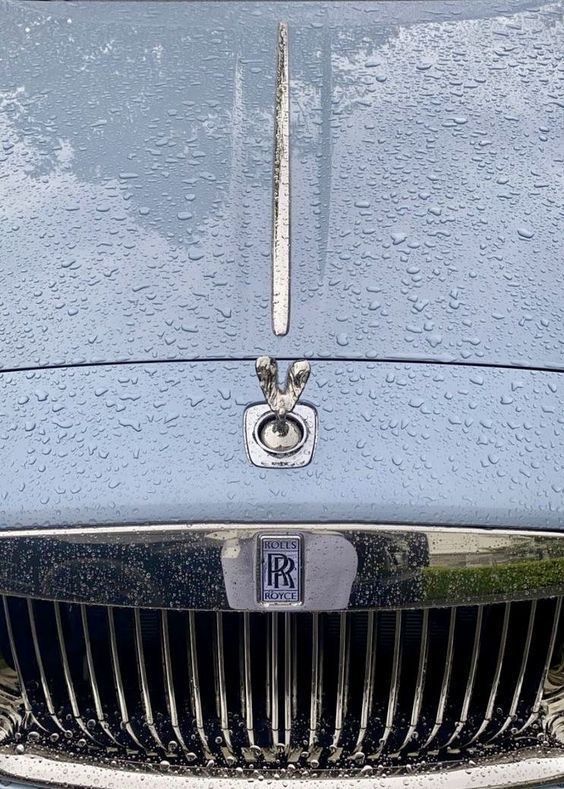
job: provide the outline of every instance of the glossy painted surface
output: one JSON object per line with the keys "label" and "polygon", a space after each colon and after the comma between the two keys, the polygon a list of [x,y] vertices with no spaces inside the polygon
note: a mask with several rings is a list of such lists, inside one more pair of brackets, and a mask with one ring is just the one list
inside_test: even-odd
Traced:
{"label": "glossy painted surface", "polygon": [[[562,72],[559,68],[564,39],[560,4],[513,0],[332,3],[28,2],[5,0],[0,12],[0,369],[139,361],[125,366],[3,373],[0,382],[0,527],[162,520],[344,519],[561,528],[564,515],[564,377],[551,373],[392,363],[360,363],[368,358],[428,360],[564,369],[562,266]],[[344,361],[316,363],[307,399],[319,408],[322,433],[314,462],[304,470],[276,471],[254,468],[245,457],[241,419],[245,406],[260,399],[252,362],[179,363],[191,359],[251,359],[267,351],[282,359],[336,357]],[[270,277],[276,30],[281,18],[290,24],[292,318],[289,336],[274,338],[271,328]]]}
{"label": "glossy painted surface", "polygon": [[305,399],[319,409],[319,440],[312,464],[302,469],[260,469],[248,463],[243,437],[244,407],[262,399],[252,363],[201,363],[130,365],[1,374],[0,379],[0,522],[3,527],[89,523],[229,521],[351,521],[493,525],[561,529],[564,519],[564,378],[561,374],[419,364],[318,362],[314,366]]}
{"label": "glossy painted surface", "polygon": [[[29,2],[8,0],[0,5],[0,367],[11,368],[98,361],[253,357],[266,352],[282,358],[320,357],[443,359],[564,368],[564,302],[561,289],[562,237],[556,222],[562,209],[562,70],[563,27],[558,3],[537,4],[534,0],[333,3]],[[292,321],[288,337],[272,336],[270,299],[274,110],[277,24],[288,20],[290,48],[292,215]]]}

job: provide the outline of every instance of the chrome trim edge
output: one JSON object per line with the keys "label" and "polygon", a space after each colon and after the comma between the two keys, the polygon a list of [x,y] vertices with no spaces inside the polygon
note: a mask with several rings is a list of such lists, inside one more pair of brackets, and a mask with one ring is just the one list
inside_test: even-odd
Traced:
{"label": "chrome trim edge", "polygon": [[272,275],[272,322],[274,334],[280,336],[287,334],[289,328],[290,306],[290,174],[289,151],[290,138],[289,119],[289,76],[288,53],[288,24],[282,21],[278,27],[278,54],[276,80],[274,173],[273,208]]}
{"label": "chrome trim edge", "polygon": [[259,403],[248,407],[244,414],[244,430],[245,446],[248,460],[255,466],[263,468],[300,468],[306,466],[311,462],[316,448],[319,430],[318,426],[319,420],[316,409],[308,404],[300,403],[295,406],[291,418],[295,420],[303,431],[303,439],[293,450],[283,453],[276,453],[268,450],[262,442],[257,439],[257,433],[263,421],[273,417],[273,413],[268,404]]}
{"label": "chrome trim edge", "polygon": [[[368,777],[339,773],[325,779],[312,773],[305,778],[293,777],[289,783],[297,789],[340,789],[349,777],[353,781],[355,789],[453,789],[495,789],[539,786],[558,781],[564,777],[564,756],[549,751],[541,755],[529,752],[520,759],[508,758],[473,766],[465,765],[454,768],[423,772],[414,771],[409,775],[379,775],[376,771]],[[12,779],[36,782],[44,786],[60,787],[62,779],[66,787],[78,789],[145,789],[149,785],[154,789],[230,789],[241,781],[246,783],[249,777],[244,770],[241,775],[183,774],[171,770],[143,772],[114,766],[108,767],[82,762],[74,762],[38,752],[21,755],[0,747],[0,775]]]}

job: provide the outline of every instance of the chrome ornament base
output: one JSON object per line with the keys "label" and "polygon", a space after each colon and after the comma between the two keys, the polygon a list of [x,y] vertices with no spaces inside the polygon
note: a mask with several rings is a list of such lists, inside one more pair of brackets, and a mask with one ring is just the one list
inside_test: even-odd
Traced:
{"label": "chrome ornament base", "polygon": [[268,451],[278,454],[292,454],[299,450],[307,438],[307,430],[302,419],[293,415],[286,417],[281,425],[279,421],[275,415],[267,415],[255,426],[255,440]]}
{"label": "chrome ornament base", "polygon": [[297,468],[306,466],[311,462],[316,446],[318,427],[317,411],[311,406],[299,403],[286,418],[289,431],[276,442],[277,435],[275,429],[276,415],[265,402],[248,407],[245,412],[244,419],[245,444],[248,458],[253,465],[264,468]]}

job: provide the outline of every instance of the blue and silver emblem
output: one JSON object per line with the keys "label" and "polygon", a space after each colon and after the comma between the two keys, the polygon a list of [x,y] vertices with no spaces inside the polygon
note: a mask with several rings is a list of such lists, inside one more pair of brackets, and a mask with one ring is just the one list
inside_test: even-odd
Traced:
{"label": "blue and silver emblem", "polygon": [[258,591],[259,602],[268,605],[300,605],[303,601],[303,539],[301,535],[260,535],[258,539],[259,578]]}

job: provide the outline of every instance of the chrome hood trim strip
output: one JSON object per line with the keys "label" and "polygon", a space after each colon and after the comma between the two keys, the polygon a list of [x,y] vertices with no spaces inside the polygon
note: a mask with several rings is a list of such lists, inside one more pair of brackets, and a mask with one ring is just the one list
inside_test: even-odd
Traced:
{"label": "chrome hood trim strip", "polygon": [[[528,752],[519,758],[512,757],[473,766],[459,766],[449,770],[443,765],[441,771],[416,772],[410,774],[380,775],[376,772],[365,778],[339,771],[335,777],[321,778],[312,773],[305,778],[291,777],[291,787],[313,789],[340,789],[350,779],[356,789],[458,789],[502,789],[508,787],[527,787],[554,782],[564,777],[564,756],[555,751],[543,753]],[[145,789],[149,784],[152,789],[232,789],[240,781],[246,785],[249,776],[243,773],[239,776],[180,774],[172,771],[164,772],[153,771],[145,772],[114,766],[106,767],[84,761],[72,762],[40,752],[20,755],[6,749],[0,749],[0,774],[10,778],[38,782],[45,786],[59,786],[62,778],[66,787],[80,789]]]}
{"label": "chrome hood trim strip", "polygon": [[290,169],[289,88],[288,41],[288,23],[280,22],[278,29],[278,52],[275,115],[275,142],[274,165],[272,262],[272,317],[274,334],[278,336],[286,335],[289,328],[290,298]]}
{"label": "chrome hood trim strip", "polygon": [[316,611],[376,609],[465,605],[564,595],[564,533],[352,523],[314,524],[267,524],[199,523],[0,531],[0,593],[68,602],[199,610],[262,610],[257,587],[257,548],[259,536],[266,534],[274,538],[294,534],[303,535],[305,577],[302,610]]}

